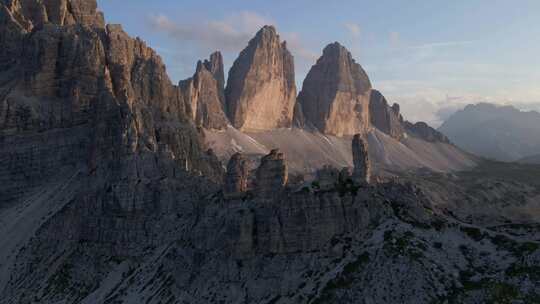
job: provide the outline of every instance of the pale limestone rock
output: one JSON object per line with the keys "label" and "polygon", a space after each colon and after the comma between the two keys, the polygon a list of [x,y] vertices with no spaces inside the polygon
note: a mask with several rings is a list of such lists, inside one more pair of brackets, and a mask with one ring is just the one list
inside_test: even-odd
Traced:
{"label": "pale limestone rock", "polygon": [[312,68],[305,79],[302,90],[298,97],[298,102],[301,104],[305,120],[314,126],[323,133],[337,136],[352,135],[359,133],[365,134],[369,128],[369,104],[371,85],[369,78],[360,65],[356,63],[347,49],[336,42],[327,46],[324,50],[322,56]]}
{"label": "pale limestone rock", "polygon": [[210,60],[205,60],[204,63],[199,61],[194,76],[186,80],[181,81],[179,85],[186,101],[190,105],[192,117],[196,124],[206,129],[215,130],[224,130],[228,125],[228,120],[223,109],[225,102],[223,83],[223,64],[220,53],[216,52],[211,55]]}
{"label": "pale limestone rock", "polygon": [[274,27],[265,25],[249,43],[248,47],[242,51],[239,57],[234,63],[230,71],[226,90],[227,108],[228,116],[234,127],[243,131],[260,131],[291,127],[296,97],[296,89],[294,77],[294,62],[293,57],[287,49],[286,43],[281,41]]}

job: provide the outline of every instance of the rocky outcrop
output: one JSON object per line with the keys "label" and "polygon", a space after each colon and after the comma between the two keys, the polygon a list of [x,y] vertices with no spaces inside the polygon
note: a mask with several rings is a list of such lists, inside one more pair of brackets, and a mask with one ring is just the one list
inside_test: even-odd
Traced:
{"label": "rocky outcrop", "polygon": [[298,101],[301,105],[305,119],[320,131],[326,134],[341,136],[367,132],[370,123],[369,116],[369,104],[371,85],[369,78],[360,65],[356,63],[347,49],[336,42],[327,46],[324,50],[322,56],[312,68],[304,81],[302,90],[298,97]]}
{"label": "rocky outcrop", "polygon": [[293,57],[287,49],[286,43],[281,41],[274,27],[265,25],[249,43],[234,63],[229,73],[226,92],[228,117],[233,125],[238,129],[245,131],[260,131],[291,127],[292,123],[296,92]]}
{"label": "rocky outcrop", "polygon": [[224,109],[225,100],[223,82],[224,84],[223,66],[222,55],[218,52],[211,54],[210,60],[198,61],[196,71],[193,77],[183,81],[181,81],[179,85],[186,101],[191,107],[192,117],[196,124],[206,129],[221,130],[226,128],[228,124]]}
{"label": "rocky outcrop", "polygon": [[227,170],[225,179],[224,184],[224,192],[226,196],[232,196],[245,193],[248,189],[249,170],[247,160],[241,153],[235,153],[231,158],[227,166]]}
{"label": "rocky outcrop", "polygon": [[[0,203],[11,204],[42,188],[56,189],[46,183],[54,183],[57,175],[68,173],[78,179],[85,179],[85,188],[74,190],[73,201],[85,201],[98,212],[108,213],[112,208],[119,214],[145,210],[149,214],[172,203],[178,188],[171,185],[181,179],[203,175],[220,183],[223,176],[215,172],[217,157],[204,152],[202,138],[195,127],[179,88],[171,84],[160,57],[141,40],[131,38],[117,25],[102,26],[101,14],[97,13],[95,1],[0,1],[0,39],[3,43],[2,56],[16,50],[17,56],[2,57],[0,75],[0,151],[1,163],[10,163],[0,169]],[[53,17],[53,4],[66,5],[67,9],[60,19]]]}
{"label": "rocky outcrop", "polygon": [[370,114],[370,120],[372,125],[381,131],[398,140],[402,140],[404,133],[403,122],[403,118],[400,113],[400,106],[396,103],[390,107],[385,97],[377,90],[372,90],[370,100],[369,110]]}
{"label": "rocky outcrop", "polygon": [[255,194],[265,197],[273,197],[281,192],[287,183],[288,177],[288,168],[283,154],[279,152],[279,150],[275,149],[261,159],[260,166],[257,168],[254,182],[255,186]]}
{"label": "rocky outcrop", "polygon": [[414,136],[422,139],[429,142],[433,142],[450,143],[450,141],[445,135],[431,127],[427,123],[423,122],[419,122],[414,124],[410,122],[406,121],[404,124],[406,131],[410,134]]}
{"label": "rocky outcrop", "polygon": [[[217,51],[210,55],[210,58],[204,61],[203,64],[207,70],[211,72],[215,79],[216,79],[218,88],[224,93],[225,86],[224,69],[223,58],[221,52]],[[224,103],[224,95],[222,98]]]}
{"label": "rocky outcrop", "polygon": [[61,26],[80,25],[104,28],[104,18],[102,13],[97,10],[97,4],[95,0],[46,0],[42,1],[36,0],[4,0],[3,3],[16,22],[28,32],[35,28],[39,28],[47,24],[53,24]]}
{"label": "rocky outcrop", "polygon": [[340,171],[336,168],[327,165],[320,169],[316,171],[316,181],[321,190],[325,191],[330,189],[334,189],[340,178]]}
{"label": "rocky outcrop", "polygon": [[371,179],[371,164],[369,158],[368,150],[367,141],[362,138],[362,135],[358,134],[353,137],[352,145],[353,161],[354,166],[353,175],[353,179],[358,182],[363,183],[369,183]]}

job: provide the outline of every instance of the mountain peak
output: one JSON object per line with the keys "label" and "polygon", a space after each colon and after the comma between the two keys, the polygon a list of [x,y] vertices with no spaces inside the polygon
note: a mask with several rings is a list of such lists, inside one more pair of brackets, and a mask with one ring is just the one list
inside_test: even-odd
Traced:
{"label": "mountain peak", "polygon": [[195,74],[191,78],[181,81],[179,85],[185,100],[190,106],[192,117],[196,124],[206,129],[210,129],[221,130],[227,127],[228,121],[224,112],[225,100],[223,82],[223,64],[221,55],[218,51],[210,55],[210,58],[203,61],[198,60]]}
{"label": "mountain peak", "polygon": [[294,58],[287,49],[285,43],[281,42],[275,28],[271,26],[264,26],[249,43],[247,47],[242,51],[229,72],[226,94],[228,116],[232,124],[240,130],[261,131],[279,128],[290,127],[292,123],[296,93],[296,89],[294,77]]}
{"label": "mountain peak", "polygon": [[275,26],[271,25],[265,25],[257,32],[256,37],[271,36],[278,36]]}
{"label": "mountain peak", "polygon": [[339,43],[335,42],[325,47],[322,55],[307,75],[298,99],[302,107],[306,119],[320,131],[326,134],[341,136],[367,132],[369,128],[369,104],[371,85],[369,78],[361,66],[354,61],[349,51]]}

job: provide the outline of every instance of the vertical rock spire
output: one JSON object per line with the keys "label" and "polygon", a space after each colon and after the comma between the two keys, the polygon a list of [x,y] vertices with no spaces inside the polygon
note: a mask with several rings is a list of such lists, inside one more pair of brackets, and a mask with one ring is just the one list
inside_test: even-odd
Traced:
{"label": "vertical rock spire", "polygon": [[294,58],[287,49],[285,42],[281,42],[274,26],[264,26],[249,43],[234,63],[230,71],[226,91],[228,117],[233,125],[237,128],[244,131],[261,131],[292,126],[292,122],[296,95],[296,89],[294,77]]}
{"label": "vertical rock spire", "polygon": [[199,61],[194,76],[186,80],[181,81],[179,85],[186,101],[191,107],[192,116],[196,124],[206,129],[222,130],[226,128],[228,124],[224,109],[225,99],[223,84],[224,80],[222,55],[218,52],[214,52],[210,57],[210,59],[203,62]]}
{"label": "vertical rock spire", "polygon": [[237,194],[246,192],[248,189],[248,177],[249,171],[247,161],[245,157],[239,153],[235,153],[231,158],[227,166],[227,170],[224,183],[224,193],[229,196]]}
{"label": "vertical rock spire", "polygon": [[369,129],[369,103],[371,84],[367,75],[360,65],[356,63],[347,49],[337,42],[327,46],[324,50],[323,54],[309,72],[303,84],[303,88],[298,97],[306,121],[310,123],[323,133],[340,136],[364,133]]}
{"label": "vertical rock spire", "polygon": [[353,162],[354,166],[353,177],[356,181],[363,183],[369,183],[371,179],[371,165],[369,160],[368,147],[367,141],[362,138],[362,135],[358,134],[354,136],[352,143]]}

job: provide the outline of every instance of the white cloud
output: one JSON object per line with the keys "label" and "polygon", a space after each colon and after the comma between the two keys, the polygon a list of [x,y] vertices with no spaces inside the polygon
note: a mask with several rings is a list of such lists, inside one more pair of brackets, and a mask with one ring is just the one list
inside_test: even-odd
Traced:
{"label": "white cloud", "polygon": [[377,87],[386,97],[390,103],[396,102],[400,104],[404,118],[412,122],[422,121],[426,122],[434,127],[439,127],[445,119],[458,110],[462,109],[469,104],[475,104],[483,102],[491,103],[501,105],[512,105],[521,110],[540,110],[540,92],[533,88],[516,87],[507,89],[505,94],[503,91],[495,90],[490,95],[468,91],[465,89],[447,89],[436,87],[425,81],[398,81],[382,81],[377,83]]}
{"label": "white cloud", "polygon": [[273,24],[273,20],[252,12],[245,11],[236,14],[232,14],[221,20],[212,20],[194,23],[189,23],[183,24],[174,22],[168,17],[164,15],[154,15],[150,16],[150,25],[156,31],[165,33],[171,38],[180,42],[190,42],[206,48],[217,49],[228,51],[237,50],[245,45],[257,30],[263,26],[269,24]]}
{"label": "white cloud", "polygon": [[352,23],[346,23],[345,26],[351,35],[352,36],[355,38],[359,38],[361,34],[361,28],[358,24]]}
{"label": "white cloud", "polygon": [[[241,50],[247,46],[249,40],[265,25],[277,25],[273,19],[250,11],[244,11],[237,13],[230,14],[219,20],[196,21],[184,23],[175,22],[163,14],[150,16],[149,24],[154,31],[166,34],[171,39],[183,47],[176,50],[175,65],[180,60],[185,61],[186,58],[194,62],[181,68],[190,72],[197,59],[192,56],[200,56],[218,50],[224,53],[226,64],[230,64],[232,59],[236,58]],[[313,64],[320,54],[307,47],[305,42],[297,32],[280,32],[277,28],[282,40],[287,41],[287,47],[295,57],[296,66],[300,76],[308,72],[304,70]]]}

